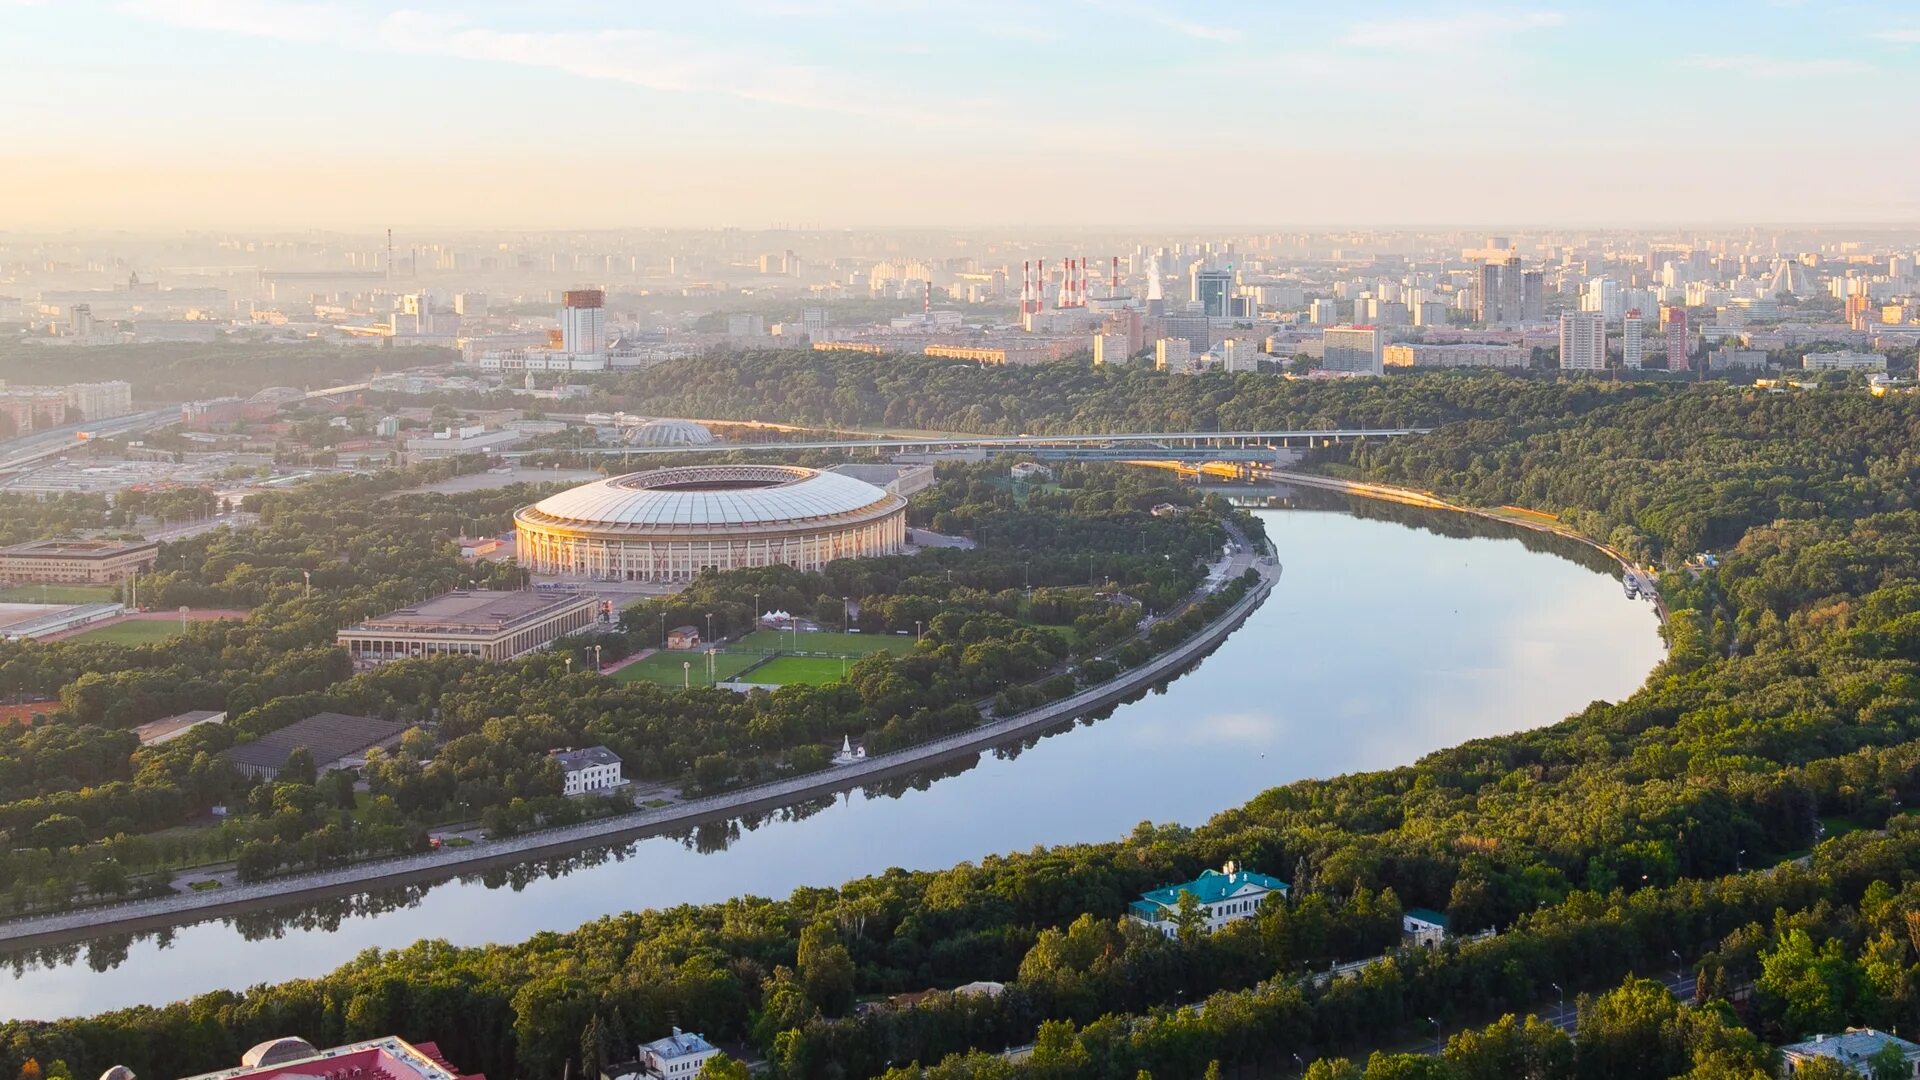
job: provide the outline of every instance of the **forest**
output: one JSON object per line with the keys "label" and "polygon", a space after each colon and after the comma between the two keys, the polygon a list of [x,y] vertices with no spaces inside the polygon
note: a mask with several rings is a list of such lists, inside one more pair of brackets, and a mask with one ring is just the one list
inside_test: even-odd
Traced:
{"label": "forest", "polygon": [[[1517,735],[1473,741],[1395,769],[1287,784],[1201,824],[1143,824],[1126,838],[990,858],[936,872],[896,872],[790,895],[622,914],[516,944],[462,949],[436,942],[366,953],[327,975],[92,1017],[4,1024],[0,1070],[58,1062],[83,1076],[120,1062],[149,1077],[216,1068],[260,1038],[296,1032],[321,1044],[391,1032],[435,1041],[465,1068],[504,1078],[591,1071],[673,1023],[752,1049],[777,1077],[1190,1077],[1303,1072],[1320,1080],[1481,1077],[1755,1079],[1774,1074],[1777,1043],[1855,1023],[1920,1029],[1920,821],[1910,815],[1920,784],[1920,401],[1840,390],[1778,396],[1723,386],[1661,387],[1447,375],[1330,383],[1098,373],[1068,365],[1006,370],[831,357],[811,373],[777,353],[741,361],[731,380],[699,360],[672,379],[631,376],[660,409],[719,416],[782,410],[790,421],[1038,431],[1391,423],[1439,426],[1433,436],[1327,448],[1310,467],[1423,487],[1470,503],[1527,506],[1656,561],[1669,611],[1670,656],[1633,695]],[[1290,880],[1287,901],[1216,935],[1163,938],[1123,919],[1128,899],[1230,860]],[[1395,950],[1399,912],[1413,905],[1443,910],[1457,933],[1439,950]],[[998,996],[936,994],[913,1006],[875,1005],[885,994],[1001,981]],[[1572,1037],[1527,1017],[1565,997],[1578,1013]],[[1651,978],[1680,968],[1698,980],[1695,1000],[1675,1001]],[[1353,978],[1322,979],[1328,965],[1385,954]]]}

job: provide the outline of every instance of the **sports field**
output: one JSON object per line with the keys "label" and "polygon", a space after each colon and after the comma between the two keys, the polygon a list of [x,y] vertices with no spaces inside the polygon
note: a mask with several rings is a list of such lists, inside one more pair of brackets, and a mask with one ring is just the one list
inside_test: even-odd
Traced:
{"label": "sports field", "polygon": [[878,651],[887,651],[899,654],[912,653],[916,640],[910,635],[844,633],[827,631],[795,633],[764,628],[748,634],[738,645],[742,649],[759,651],[860,657]]}
{"label": "sports field", "polygon": [[96,641],[135,645],[155,643],[169,639],[181,633],[181,625],[176,619],[161,620],[130,620],[99,627],[76,634],[65,640],[76,641]]}
{"label": "sports field", "polygon": [[[658,652],[621,668],[609,676],[617,682],[649,681],[663,686],[679,687],[686,683],[697,686],[707,685],[707,655],[700,650]],[[730,653],[722,651],[715,658],[715,669],[719,681],[726,681],[761,658],[758,654]],[[683,663],[691,666],[683,669]]]}
{"label": "sports field", "polygon": [[798,683],[820,685],[839,681],[844,678],[845,672],[858,660],[850,658],[779,656],[741,676],[744,682],[782,685]]}
{"label": "sports field", "polygon": [[83,604],[115,601],[119,597],[118,589],[112,586],[66,585],[34,585],[30,584],[0,588],[0,603],[26,603]]}
{"label": "sports field", "polygon": [[[817,685],[841,680],[843,671],[863,656],[880,651],[905,655],[915,648],[912,636],[829,632],[798,632],[757,630],[740,641],[722,646],[715,659],[716,681],[724,682],[739,676],[752,683],[771,684],[803,683]],[[707,684],[707,659],[704,650],[661,651],[614,671],[609,677],[619,682],[648,681],[667,687]],[[746,669],[765,660],[765,664],[747,673]]]}

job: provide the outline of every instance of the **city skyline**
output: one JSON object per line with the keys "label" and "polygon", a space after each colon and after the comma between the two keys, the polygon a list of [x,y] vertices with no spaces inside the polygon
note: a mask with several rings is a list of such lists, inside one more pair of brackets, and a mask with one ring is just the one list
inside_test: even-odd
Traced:
{"label": "city skyline", "polygon": [[222,228],[764,226],[785,221],[845,227],[994,226],[1480,225],[1891,223],[1920,218],[1920,197],[1904,179],[1920,164],[1920,147],[1870,128],[1871,101],[1894,93],[1920,47],[1920,12],[1902,5],[1724,1],[1673,11],[1654,5],[1378,5],[1364,18],[1338,6],[1221,4],[1201,10],[1117,2],[1028,6],[734,1],[669,11],[560,1],[532,11],[505,4],[380,3],[369,0],[0,0],[0,102],[20,125],[0,165],[0,228]]}

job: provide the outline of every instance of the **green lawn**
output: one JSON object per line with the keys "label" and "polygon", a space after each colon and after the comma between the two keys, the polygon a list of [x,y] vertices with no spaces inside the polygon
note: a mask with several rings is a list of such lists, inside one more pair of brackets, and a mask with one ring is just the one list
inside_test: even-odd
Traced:
{"label": "green lawn", "polygon": [[764,652],[814,653],[835,656],[863,656],[873,652],[886,651],[898,654],[912,653],[915,645],[914,636],[878,633],[803,632],[796,634],[784,631],[764,629],[751,632],[739,643],[742,648]]}
{"label": "green lawn", "polygon": [[856,661],[848,658],[780,656],[742,676],[745,682],[783,685],[797,683],[820,685],[840,681],[846,672]]}
{"label": "green lawn", "polygon": [[[609,676],[618,682],[650,681],[663,686],[680,687],[690,673],[692,685],[706,685],[707,659],[703,651],[663,651],[626,666]],[[758,660],[760,656],[722,652],[716,658],[716,671],[720,681],[728,680]],[[683,670],[683,663],[691,664],[691,668]]]}
{"label": "green lawn", "polygon": [[32,603],[79,604],[116,601],[119,595],[118,588],[110,586],[69,585],[20,585],[0,589],[0,603]]}
{"label": "green lawn", "polygon": [[167,640],[181,632],[181,625],[176,619],[128,621],[96,628],[74,636],[71,640],[80,641],[100,641],[132,645],[156,643]]}

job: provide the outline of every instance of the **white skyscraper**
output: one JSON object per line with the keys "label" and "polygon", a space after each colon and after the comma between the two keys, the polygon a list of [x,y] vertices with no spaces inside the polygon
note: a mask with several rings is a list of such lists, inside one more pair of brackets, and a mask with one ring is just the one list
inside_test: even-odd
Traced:
{"label": "white skyscraper", "polygon": [[1560,369],[1565,370],[1604,370],[1606,357],[1605,336],[1606,323],[1602,314],[1595,312],[1564,312],[1560,322]]}
{"label": "white skyscraper", "polygon": [[1643,366],[1644,354],[1643,324],[1641,311],[1637,308],[1628,310],[1623,319],[1622,358],[1622,366],[1628,370],[1636,370]]}
{"label": "white skyscraper", "polygon": [[604,292],[598,289],[569,290],[563,294],[563,307],[561,312],[562,350],[571,355],[600,355],[608,352],[604,315]]}

